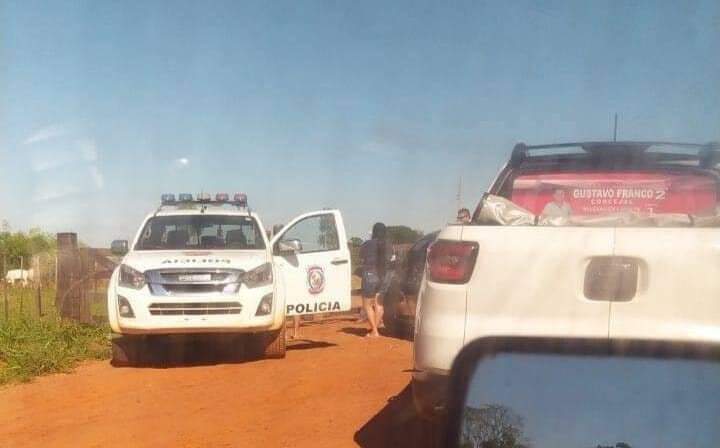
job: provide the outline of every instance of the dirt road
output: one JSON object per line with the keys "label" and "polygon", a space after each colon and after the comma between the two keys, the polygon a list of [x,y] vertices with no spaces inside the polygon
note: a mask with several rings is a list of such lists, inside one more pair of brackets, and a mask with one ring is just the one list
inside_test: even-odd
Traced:
{"label": "dirt road", "polygon": [[349,317],[323,322],[312,322],[303,327],[305,339],[290,343],[286,359],[243,362],[215,361],[211,363],[156,368],[114,368],[107,362],[87,362],[72,373],[42,377],[29,384],[0,388],[0,447],[239,447],[270,447],[417,446],[420,437],[409,394],[411,342],[387,337],[372,340],[362,337],[364,329]]}

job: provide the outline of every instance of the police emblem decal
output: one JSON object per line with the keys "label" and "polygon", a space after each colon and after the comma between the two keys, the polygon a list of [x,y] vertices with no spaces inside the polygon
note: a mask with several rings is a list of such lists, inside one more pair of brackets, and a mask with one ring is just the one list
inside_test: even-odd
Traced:
{"label": "police emblem decal", "polygon": [[317,294],[321,293],[324,289],[325,285],[325,277],[324,272],[322,267],[318,266],[312,266],[308,268],[307,279],[309,290],[308,288],[309,293],[313,294]]}

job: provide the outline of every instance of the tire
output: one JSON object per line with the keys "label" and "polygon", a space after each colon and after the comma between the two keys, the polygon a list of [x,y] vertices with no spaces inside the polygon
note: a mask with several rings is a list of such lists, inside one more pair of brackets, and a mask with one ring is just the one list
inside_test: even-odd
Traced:
{"label": "tire", "polygon": [[251,335],[249,343],[251,356],[254,358],[277,359],[281,359],[285,357],[286,351],[286,326],[284,322],[282,326],[279,330],[252,335]]}
{"label": "tire", "polygon": [[397,315],[396,303],[397,297],[391,297],[393,298],[388,297],[383,305],[384,309],[383,322],[390,335],[398,338],[402,338],[402,332],[401,323]]}
{"label": "tire", "polygon": [[388,332],[389,332],[390,336],[401,339],[412,340],[412,331],[408,326],[405,320],[398,315],[398,301],[402,299],[400,295],[396,290],[385,299],[384,308],[384,315],[383,320]]}
{"label": "tire", "polygon": [[147,356],[146,350],[147,348],[143,337],[131,336],[126,336],[113,337],[111,341],[112,349],[112,355],[111,364],[114,366],[134,366],[142,364],[145,360]]}

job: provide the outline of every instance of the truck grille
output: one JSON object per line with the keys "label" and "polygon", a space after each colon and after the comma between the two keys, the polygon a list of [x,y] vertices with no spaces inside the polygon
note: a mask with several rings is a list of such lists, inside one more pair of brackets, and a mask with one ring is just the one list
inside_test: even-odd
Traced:
{"label": "truck grille", "polygon": [[209,293],[222,293],[224,289],[227,285],[198,284],[197,284],[166,284],[161,286],[168,294],[186,294]]}
{"label": "truck grille", "polygon": [[195,270],[191,271],[178,271],[174,272],[160,271],[160,276],[163,282],[180,283],[185,283],[189,281],[181,278],[188,276],[209,276],[208,281],[218,282],[227,280],[227,278],[232,274],[228,272],[218,272],[214,270],[209,272],[202,270]]}
{"label": "truck grille", "polygon": [[151,315],[210,315],[233,314],[240,314],[243,306],[238,302],[203,302],[201,303],[152,303],[148,306]]}
{"label": "truck grille", "polygon": [[152,294],[156,296],[197,296],[210,294],[215,295],[236,295],[241,284],[244,271],[235,269],[193,268],[170,268],[168,269],[150,270],[146,272],[147,283]]}

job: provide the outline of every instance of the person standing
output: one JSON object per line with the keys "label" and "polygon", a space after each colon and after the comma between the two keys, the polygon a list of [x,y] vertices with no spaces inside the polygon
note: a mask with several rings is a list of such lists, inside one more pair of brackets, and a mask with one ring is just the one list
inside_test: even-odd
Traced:
{"label": "person standing", "polygon": [[362,282],[363,306],[367,315],[367,319],[371,327],[367,337],[376,337],[380,336],[378,329],[381,325],[384,311],[380,294],[381,283],[385,279],[389,260],[392,254],[392,248],[387,239],[387,229],[383,223],[379,222],[374,224],[372,231],[372,238],[361,245],[360,252],[362,271]]}
{"label": "person standing", "polygon": [[471,217],[469,209],[465,208],[462,208],[458,210],[456,221],[459,224],[469,224],[471,221]]}

